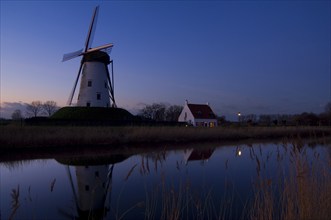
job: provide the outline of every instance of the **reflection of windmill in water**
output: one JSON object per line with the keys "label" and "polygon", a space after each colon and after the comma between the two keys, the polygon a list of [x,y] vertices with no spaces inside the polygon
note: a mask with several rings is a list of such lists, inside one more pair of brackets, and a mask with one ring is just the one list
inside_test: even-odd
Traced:
{"label": "reflection of windmill in water", "polygon": [[75,209],[74,213],[69,213],[61,209],[59,212],[65,217],[69,219],[105,219],[110,209],[110,205],[112,184],[112,176],[115,163],[118,163],[123,161],[128,157],[120,155],[115,155],[102,158],[76,158],[58,159],[57,161],[66,166],[66,171],[73,195],[75,205]]}
{"label": "reflection of windmill in water", "polygon": [[[83,56],[80,65],[75,83],[68,100],[68,105],[71,105],[80,75],[82,75],[80,82],[80,88],[77,101],[77,106],[82,106],[105,107],[116,106],[114,94],[113,62],[110,58],[108,54],[113,46],[113,44],[109,43],[99,47],[91,48],[93,38],[98,14],[99,6],[97,6],[94,11],[88,33],[85,44],[85,48],[78,51],[63,55],[63,62],[79,56]],[[108,68],[108,64],[111,64],[111,77]]]}

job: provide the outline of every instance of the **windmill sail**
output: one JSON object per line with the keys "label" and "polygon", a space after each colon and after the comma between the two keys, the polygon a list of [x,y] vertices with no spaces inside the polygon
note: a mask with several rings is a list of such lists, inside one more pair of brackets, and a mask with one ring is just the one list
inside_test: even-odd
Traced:
{"label": "windmill sail", "polygon": [[82,55],[83,49],[80,49],[80,50],[73,52],[65,54],[63,56],[62,62],[75,58],[81,55]]}
{"label": "windmill sail", "polygon": [[91,22],[88,33],[85,44],[85,48],[84,52],[86,52],[90,47],[91,49],[91,45],[94,37],[94,34],[96,26],[97,19],[99,8],[99,6],[97,6],[94,11]]}

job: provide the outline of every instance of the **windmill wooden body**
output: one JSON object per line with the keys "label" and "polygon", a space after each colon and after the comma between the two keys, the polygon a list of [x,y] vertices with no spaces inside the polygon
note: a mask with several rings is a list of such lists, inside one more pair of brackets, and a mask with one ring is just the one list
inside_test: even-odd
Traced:
{"label": "windmill wooden body", "polygon": [[[75,82],[67,103],[68,105],[72,105],[72,102],[78,82],[81,75],[80,86],[76,106],[99,107],[116,107],[116,104],[114,96],[114,85],[113,62],[110,58],[109,54],[113,45],[112,43],[106,44],[95,48],[91,48],[93,38],[99,9],[98,5],[94,11],[88,33],[85,44],[85,48],[75,52],[65,54],[62,61],[66,61],[79,56],[83,56],[81,62]],[[111,75],[108,69],[108,64],[111,64]]]}

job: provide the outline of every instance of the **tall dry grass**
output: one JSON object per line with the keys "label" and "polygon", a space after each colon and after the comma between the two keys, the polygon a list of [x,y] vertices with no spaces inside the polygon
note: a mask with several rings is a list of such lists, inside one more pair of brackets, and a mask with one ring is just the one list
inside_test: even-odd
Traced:
{"label": "tall dry grass", "polygon": [[[313,158],[309,158],[307,154],[307,148],[303,147],[300,140],[290,146],[286,146],[290,161],[287,173],[280,171],[276,179],[272,179],[259,175],[255,181],[254,188],[255,193],[251,203],[251,207],[248,213],[249,219],[259,220],[278,219],[329,219],[331,215],[331,159],[329,154],[326,159],[321,159],[319,154],[315,152]],[[279,169],[283,170],[285,168],[279,165]],[[278,163],[285,162],[281,158]]]}
{"label": "tall dry grass", "polygon": [[41,126],[0,126],[0,149],[28,148],[51,147],[86,146],[109,145],[157,143],[170,142],[182,143],[186,142],[207,141],[241,140],[250,139],[260,139],[287,138],[291,139],[295,137],[324,137],[331,136],[331,128],[327,127],[232,127],[201,128],[187,127],[65,127],[55,126],[51,127]]}
{"label": "tall dry grass", "polygon": [[[307,153],[307,146],[303,144],[302,140],[299,139],[291,144],[284,143],[284,146],[279,146],[283,151],[279,149],[275,152],[264,155],[261,147],[256,149],[251,148],[250,156],[256,167],[256,175],[253,179],[252,186],[252,197],[246,201],[238,201],[234,186],[229,187],[225,184],[224,195],[217,195],[212,188],[197,189],[193,189],[189,181],[178,181],[177,185],[166,180],[164,175],[160,184],[155,186],[153,189],[145,187],[144,216],[145,219],[246,219],[256,220],[311,219],[329,219],[331,215],[331,155],[323,155],[323,157],[316,152],[312,156]],[[141,174],[144,175],[149,172],[147,159],[142,159],[142,163],[134,166],[140,166]],[[272,173],[267,169],[269,160],[277,159],[277,169]],[[163,155],[159,157],[155,156],[157,163],[162,165]],[[237,202],[242,202],[239,206],[244,208],[238,209]],[[129,170],[129,176],[133,170]]]}

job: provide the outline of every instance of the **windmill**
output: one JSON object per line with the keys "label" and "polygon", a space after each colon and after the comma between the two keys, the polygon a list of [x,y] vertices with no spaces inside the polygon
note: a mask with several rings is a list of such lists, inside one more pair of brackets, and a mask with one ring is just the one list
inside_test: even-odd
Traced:
{"label": "windmill", "polygon": [[[67,103],[69,106],[71,105],[80,76],[81,76],[80,85],[76,106],[99,107],[116,107],[116,104],[114,94],[114,85],[113,62],[108,55],[113,47],[112,43],[107,44],[97,47],[91,48],[99,10],[99,5],[94,10],[91,22],[89,28],[84,49],[79,50],[68,54],[64,54],[62,62],[81,56],[82,56],[81,62],[75,82]],[[111,63],[111,76],[107,66]]]}

